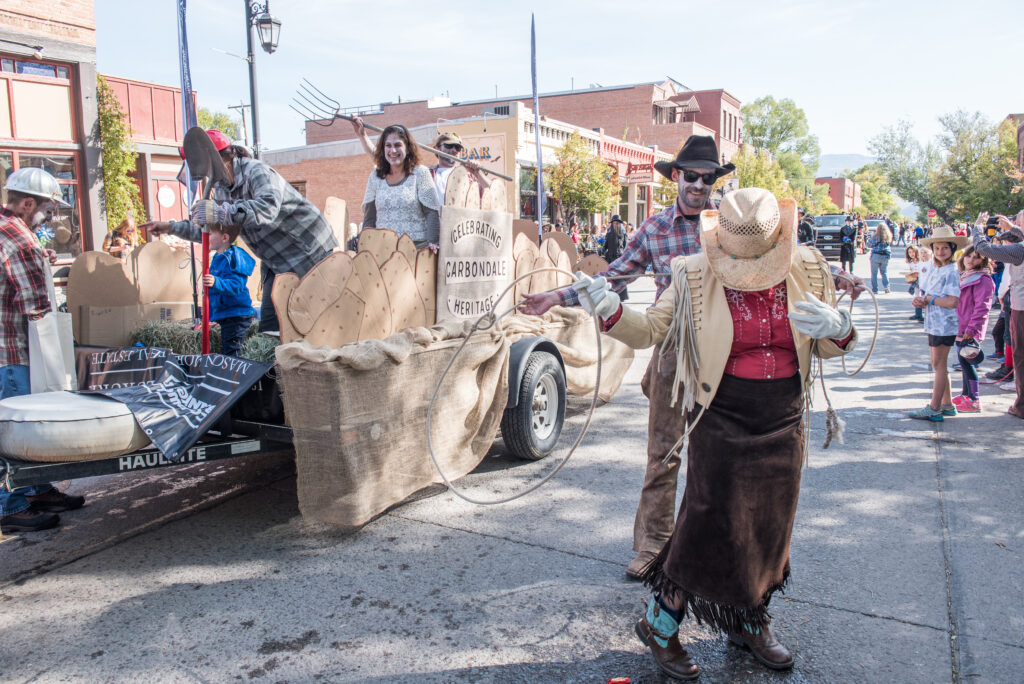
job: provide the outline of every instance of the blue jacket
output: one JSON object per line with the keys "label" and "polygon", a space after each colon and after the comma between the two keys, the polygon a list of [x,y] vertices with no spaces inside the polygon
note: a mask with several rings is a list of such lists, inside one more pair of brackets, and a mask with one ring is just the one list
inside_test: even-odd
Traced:
{"label": "blue jacket", "polygon": [[872,254],[876,254],[884,256],[891,256],[891,247],[889,243],[886,243],[874,237],[869,239],[868,244],[871,248]]}
{"label": "blue jacket", "polygon": [[253,272],[256,263],[248,253],[233,244],[223,253],[215,253],[211,261],[209,273],[215,277],[215,283],[209,290],[210,319],[215,321],[242,316],[251,316],[255,314],[247,287],[247,279]]}

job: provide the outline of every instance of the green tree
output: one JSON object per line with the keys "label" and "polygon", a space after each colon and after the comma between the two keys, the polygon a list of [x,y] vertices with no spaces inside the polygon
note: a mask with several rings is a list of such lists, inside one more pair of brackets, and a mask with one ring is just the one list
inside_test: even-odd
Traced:
{"label": "green tree", "polygon": [[817,137],[811,134],[806,115],[791,99],[776,100],[771,96],[763,96],[743,106],[741,112],[744,118],[743,133],[745,141],[760,149],[765,149],[777,158],[790,179],[810,177],[816,175],[820,160],[820,147]]}
{"label": "green tree", "polygon": [[213,112],[209,109],[204,107],[199,107],[197,113],[198,124],[205,129],[217,129],[222,131],[227,137],[233,141],[242,139],[242,135],[240,131],[240,121],[228,113],[218,112]]}
{"label": "green tree", "polygon": [[145,220],[145,211],[139,190],[133,175],[136,171],[137,150],[131,139],[133,132],[121,109],[115,93],[102,76],[97,76],[97,101],[103,177],[103,185],[101,189],[101,199],[106,213],[108,226],[113,229],[127,219],[136,221]]}
{"label": "green tree", "polygon": [[611,210],[618,199],[620,186],[612,167],[601,161],[596,152],[590,148],[581,136],[574,132],[556,153],[556,160],[548,175],[553,195],[560,201],[567,217],[572,217]]}
{"label": "green tree", "polygon": [[860,185],[862,206],[854,209],[854,211],[863,214],[887,214],[891,216],[898,213],[898,198],[889,185],[884,169],[876,163],[866,165],[855,171],[846,170],[843,174],[845,178],[850,178]]}
{"label": "green tree", "polygon": [[978,112],[971,113],[960,110],[938,117],[943,129],[934,142],[922,145],[913,135],[910,122],[903,121],[884,130],[869,142],[869,150],[876,156],[892,187],[900,197],[918,204],[923,210],[934,209],[942,222],[951,223],[986,210],[1012,214],[1024,207],[1024,196],[1014,192],[1014,174],[1019,173],[1015,132],[1010,124],[996,126]]}
{"label": "green tree", "polygon": [[739,181],[739,188],[754,187],[767,189],[780,199],[792,196],[792,189],[786,178],[785,172],[776,159],[765,149],[755,149],[748,145],[744,145],[740,152],[733,156],[731,161],[736,167],[735,173]]}

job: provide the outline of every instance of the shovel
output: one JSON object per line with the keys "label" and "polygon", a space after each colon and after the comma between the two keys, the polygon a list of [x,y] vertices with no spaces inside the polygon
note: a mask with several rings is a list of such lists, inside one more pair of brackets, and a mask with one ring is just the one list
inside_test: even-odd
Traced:
{"label": "shovel", "polygon": [[[220,181],[229,184],[230,180],[223,162],[217,149],[203,128],[196,126],[186,132],[183,143],[184,154],[192,181],[204,181],[203,199],[210,199],[214,183]],[[209,290],[204,286],[203,291],[202,316],[202,354],[209,354]],[[207,275],[209,270],[209,240],[208,227],[204,225],[202,229],[202,276]]]}

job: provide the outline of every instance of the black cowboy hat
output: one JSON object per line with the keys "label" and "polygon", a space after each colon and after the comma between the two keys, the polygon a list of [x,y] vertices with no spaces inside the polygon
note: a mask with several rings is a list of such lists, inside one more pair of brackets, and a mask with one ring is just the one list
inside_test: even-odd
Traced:
{"label": "black cowboy hat", "polygon": [[612,216],[609,223],[619,222],[622,223],[622,220],[620,216],[616,214]]}
{"label": "black cowboy hat", "polygon": [[718,150],[712,136],[693,135],[688,138],[678,153],[675,161],[657,161],[654,166],[665,177],[671,179],[672,169],[688,168],[698,170],[714,171],[719,178],[735,170],[735,165],[731,163],[720,165],[719,160]]}

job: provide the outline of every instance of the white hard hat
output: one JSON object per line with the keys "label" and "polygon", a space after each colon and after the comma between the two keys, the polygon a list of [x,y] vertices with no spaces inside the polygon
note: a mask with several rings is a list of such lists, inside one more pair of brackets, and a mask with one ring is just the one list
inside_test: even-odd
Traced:
{"label": "white hard hat", "polygon": [[69,204],[64,201],[58,181],[49,173],[41,168],[33,167],[25,167],[11,173],[8,177],[4,189],[37,197],[47,200],[51,200],[64,207],[70,208]]}

